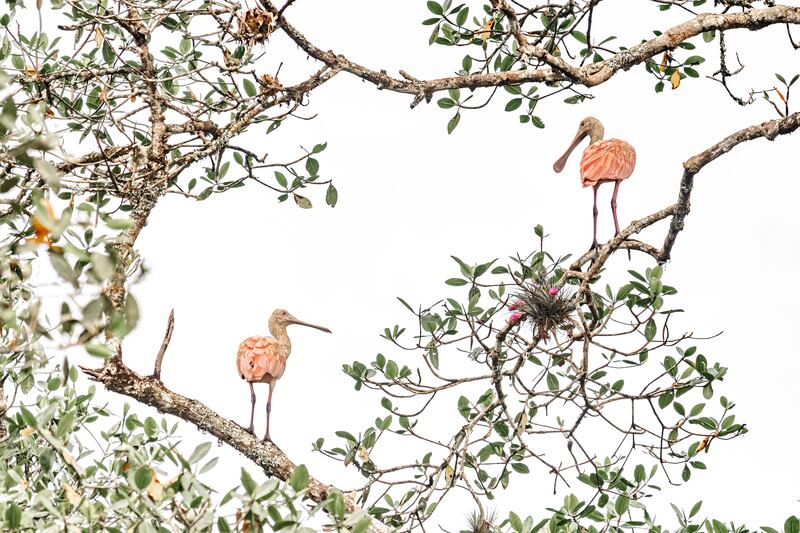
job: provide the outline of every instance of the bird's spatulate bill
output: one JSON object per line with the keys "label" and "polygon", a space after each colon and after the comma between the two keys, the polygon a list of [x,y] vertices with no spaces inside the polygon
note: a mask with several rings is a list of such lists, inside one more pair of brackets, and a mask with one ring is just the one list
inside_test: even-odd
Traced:
{"label": "bird's spatulate bill", "polygon": [[302,321],[293,317],[287,323],[294,324],[309,327],[323,331],[328,333],[332,333],[331,330],[325,327],[317,325]]}
{"label": "bird's spatulate bill", "polygon": [[553,169],[556,173],[560,173],[564,168],[569,157],[574,150],[586,136],[587,134],[583,129],[579,130],[574,139],[563,155],[553,164]]}

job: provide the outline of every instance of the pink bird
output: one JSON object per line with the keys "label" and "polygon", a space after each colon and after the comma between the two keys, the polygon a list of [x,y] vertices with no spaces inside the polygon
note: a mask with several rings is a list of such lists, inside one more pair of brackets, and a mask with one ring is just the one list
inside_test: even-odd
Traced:
{"label": "pink bird", "polygon": [[282,309],[276,309],[272,314],[269,320],[269,330],[272,336],[252,336],[247,338],[240,344],[237,355],[237,366],[240,376],[249,383],[251,396],[251,414],[248,431],[254,435],[254,415],[256,399],[253,383],[267,383],[269,387],[269,393],[267,405],[267,422],[264,440],[270,441],[270,419],[272,395],[277,380],[281,378],[286,368],[286,363],[291,351],[291,343],[286,331],[287,325],[296,324],[314,328],[330,333],[330,329],[298,320],[287,311]]}
{"label": "pink bird", "polygon": [[561,173],[571,153],[585,137],[589,136],[589,145],[583,153],[580,165],[581,178],[583,187],[593,186],[594,192],[593,218],[594,222],[593,241],[590,250],[597,248],[597,190],[601,184],[614,181],[614,189],[611,202],[611,206],[615,228],[615,237],[620,232],[616,209],[617,205],[616,201],[620,182],[628,178],[633,172],[636,161],[636,154],[634,149],[628,142],[618,139],[603,140],[604,128],[600,121],[593,117],[587,117],[581,121],[578,131],[573,141],[564,154],[554,163],[553,168],[556,173]]}

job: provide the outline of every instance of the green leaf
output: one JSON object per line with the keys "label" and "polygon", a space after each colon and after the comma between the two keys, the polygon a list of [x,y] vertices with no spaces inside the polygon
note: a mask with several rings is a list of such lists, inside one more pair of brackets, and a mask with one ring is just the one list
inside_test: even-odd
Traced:
{"label": "green leaf", "polygon": [[552,392],[559,391],[559,384],[558,379],[554,373],[548,373],[546,378],[548,389]]}
{"label": "green leaf", "polygon": [[293,472],[289,480],[289,485],[296,491],[294,492],[299,492],[307,487],[309,480],[309,474],[306,466],[302,464],[296,467]]}
{"label": "green leaf", "polygon": [[37,419],[26,407],[21,405],[20,408],[20,413],[24,422],[29,426],[33,428],[38,427],[38,423]]}
{"label": "green leaf", "polygon": [[251,495],[256,491],[257,485],[248,472],[243,468],[241,470],[240,480],[247,493]]}
{"label": "green leaf", "polygon": [[111,353],[109,348],[105,344],[89,343],[85,345],[86,351],[91,355],[105,359],[111,357]]}
{"label": "green leaf", "polygon": [[448,109],[453,107],[457,104],[452,99],[448,98],[442,98],[437,101],[437,105],[441,108],[444,109]]}
{"label": "green leaf", "polygon": [[11,530],[15,530],[20,528],[21,523],[22,513],[20,508],[16,504],[12,502],[6,509],[5,515],[5,519],[8,526]]}
{"label": "green leaf", "polygon": [[530,471],[529,467],[526,464],[522,463],[511,463],[511,466],[514,471],[525,474],[529,473]]}
{"label": "green leaf", "polygon": [[634,475],[636,483],[642,483],[645,479],[646,475],[644,466],[640,464],[635,467]]}
{"label": "green leaf", "polygon": [[523,522],[517,514],[512,511],[509,514],[509,523],[515,532],[519,533],[523,533]]}
{"label": "green leaf", "polygon": [[791,516],[785,521],[784,528],[784,533],[800,533],[800,520],[795,516]]}
{"label": "green leaf", "polygon": [[513,99],[508,101],[505,107],[505,111],[508,112],[514,111],[520,107],[522,103],[522,99],[520,98],[515,98]]}
{"label": "green leaf", "polygon": [[252,81],[251,82],[248,78],[243,80],[243,85],[245,92],[249,97],[254,97],[257,93],[257,91],[255,86]]}
{"label": "green leaf", "polygon": [[622,516],[628,509],[630,504],[630,501],[628,497],[624,495],[620,495],[617,499],[615,503],[615,510],[618,516]]}
{"label": "green leaf", "polygon": [[655,320],[651,318],[647,323],[645,329],[645,337],[648,342],[653,340],[656,334],[656,325]]}
{"label": "green leaf", "polygon": [[142,490],[146,489],[150,484],[152,480],[152,470],[147,466],[143,465],[137,469],[134,475],[134,479],[135,485],[137,489]]}
{"label": "green leaf", "polygon": [[372,524],[372,519],[369,517],[364,517],[359,520],[351,529],[351,533],[365,533]]}
{"label": "green leaf", "polygon": [[336,188],[330,183],[326,192],[326,204],[334,208],[338,200],[338,192]]}
{"label": "green leaf", "polygon": [[50,189],[57,191],[59,189],[61,173],[50,163],[44,160],[38,159],[34,161],[34,166]]}
{"label": "green leaf", "polygon": [[232,531],[229,525],[225,519],[226,518],[220,517],[219,516],[217,523],[217,527],[220,532],[221,533],[229,533]]}
{"label": "green leaf", "polygon": [[459,278],[451,278],[445,281],[446,284],[452,286],[462,286],[467,284],[468,283],[466,280]]}
{"label": "green leaf", "polygon": [[120,230],[124,230],[129,228],[133,225],[133,221],[129,219],[110,219],[110,218],[105,221],[107,226],[111,229]]}
{"label": "green leaf", "polygon": [[430,11],[436,15],[443,15],[443,9],[441,5],[437,2],[432,0],[427,1],[427,6],[429,10]]}
{"label": "green leaf", "polygon": [[447,134],[451,134],[458,125],[460,121],[460,113],[458,112],[448,121],[447,128]]}
{"label": "green leaf", "polygon": [[393,360],[389,360],[386,365],[385,376],[390,379],[395,379],[398,374],[398,366]]}
{"label": "green leaf", "polygon": [[312,176],[317,175],[319,170],[319,162],[314,158],[309,157],[306,161],[305,167],[307,172]]}
{"label": "green leaf", "polygon": [[79,276],[77,272],[71,267],[65,258],[61,254],[51,250],[49,253],[51,263],[55,271],[63,278],[70,283],[76,288],[78,287],[77,281]]}
{"label": "green leaf", "polygon": [[108,39],[104,39],[102,47],[102,56],[105,62],[109,65],[113,63],[116,57],[114,51],[108,43]]}
{"label": "green leaf", "polygon": [[189,464],[194,464],[200,462],[207,454],[211,448],[211,442],[205,442],[196,447],[190,456],[188,460]]}

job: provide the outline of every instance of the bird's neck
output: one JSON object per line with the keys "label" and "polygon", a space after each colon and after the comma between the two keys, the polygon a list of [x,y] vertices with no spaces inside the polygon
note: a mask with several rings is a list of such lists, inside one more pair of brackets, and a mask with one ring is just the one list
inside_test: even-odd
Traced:
{"label": "bird's neck", "polygon": [[590,144],[593,144],[602,140],[603,140],[604,134],[604,130],[592,129],[589,132],[589,136]]}
{"label": "bird's neck", "polygon": [[270,325],[270,332],[272,336],[276,339],[280,347],[284,353],[288,354],[291,350],[291,343],[288,334],[287,334],[285,326],[278,326]]}

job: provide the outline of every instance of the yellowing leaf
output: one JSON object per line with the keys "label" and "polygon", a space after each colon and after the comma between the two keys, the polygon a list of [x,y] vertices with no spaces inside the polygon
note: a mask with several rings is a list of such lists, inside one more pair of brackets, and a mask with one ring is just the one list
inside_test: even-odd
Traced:
{"label": "yellowing leaf", "polygon": [[95,28],[95,43],[97,48],[101,48],[102,44],[103,44],[104,36],[102,29],[98,26],[96,27]]}
{"label": "yellowing leaf", "polygon": [[293,194],[296,203],[300,208],[304,209],[308,209],[312,208],[312,202],[307,198],[297,194]]}
{"label": "yellowing leaf", "polygon": [[162,499],[163,495],[163,486],[158,480],[155,476],[147,489],[147,494],[153,501],[158,502]]}
{"label": "yellowing leaf", "polygon": [[454,470],[450,465],[451,464],[447,464],[445,468],[445,479],[448,487],[451,486],[455,475],[455,471]]}
{"label": "yellowing leaf", "polygon": [[491,36],[491,32],[495,22],[494,18],[490,18],[484,25],[479,33],[483,48],[486,49],[489,40]]}
{"label": "yellowing leaf", "polygon": [[362,464],[363,465],[371,462],[371,458],[370,458],[369,454],[365,448],[361,446],[359,446],[358,451],[358,456],[359,460]]}
{"label": "yellowing leaf", "polygon": [[681,79],[680,72],[677,70],[671,75],[670,80],[672,87],[673,90],[677,89],[680,85]]}
{"label": "yellowing leaf", "polygon": [[667,52],[664,52],[661,63],[659,69],[660,72],[663,73],[665,72],[669,56]]}
{"label": "yellowing leaf", "polygon": [[64,484],[64,489],[65,495],[70,504],[76,507],[81,503],[83,499],[75,490],[75,489],[68,484]]}
{"label": "yellowing leaf", "polygon": [[526,429],[528,421],[528,416],[527,411],[523,410],[520,416],[520,417],[517,428],[517,434],[523,433]]}
{"label": "yellowing leaf", "polygon": [[37,214],[31,218],[31,224],[35,232],[35,236],[27,241],[30,243],[39,244],[50,244],[50,234],[51,228],[54,228],[56,224],[56,218],[51,204],[45,197],[39,200],[37,207]]}

